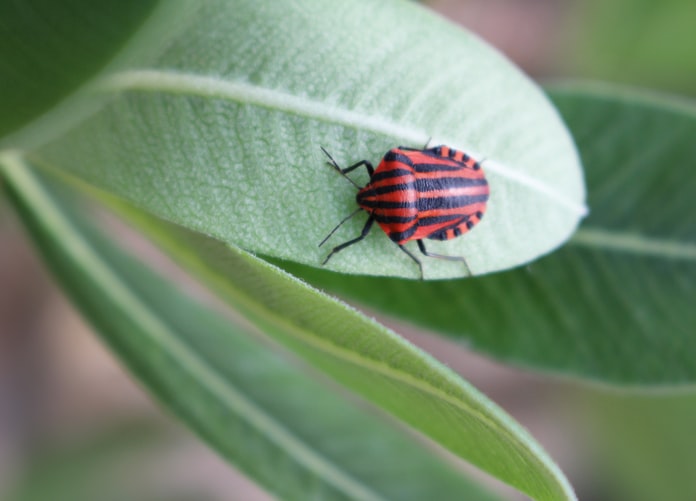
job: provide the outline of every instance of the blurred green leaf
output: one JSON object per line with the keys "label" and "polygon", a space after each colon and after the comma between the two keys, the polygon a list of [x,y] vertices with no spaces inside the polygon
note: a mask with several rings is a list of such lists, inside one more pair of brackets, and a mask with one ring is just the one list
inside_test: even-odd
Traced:
{"label": "blurred green leaf", "polygon": [[[0,158],[0,171],[11,199],[47,262],[68,292],[127,366],[145,383],[152,393],[219,451],[271,491],[285,499],[451,499],[458,497],[473,499],[494,499],[469,483],[442,455],[419,443],[393,423],[311,372],[284,351],[280,351],[262,334],[241,322],[197,302],[118,246],[125,238],[107,227],[80,193],[59,178],[29,167],[20,157],[7,153]],[[525,475],[538,482],[537,490],[547,489],[539,499],[566,499],[556,478],[544,477],[543,456],[531,458],[528,451],[519,451],[532,464],[529,471],[514,471],[514,475]],[[485,444],[493,446],[498,454],[514,455],[515,448]],[[479,420],[495,419],[495,413],[479,409]],[[513,466],[518,456],[499,458],[502,465]],[[511,444],[525,440],[525,435],[505,437]],[[514,434],[516,430],[498,429],[499,434]]]}
{"label": "blurred green leaf", "polygon": [[[316,244],[355,207],[354,188],[327,166],[319,146],[327,148],[342,165],[366,158],[377,162],[388,149],[397,145],[449,144],[483,158],[492,192],[485,220],[464,238],[431,244],[431,251],[466,256],[472,272],[479,274],[519,265],[553,249],[570,236],[585,211],[583,182],[577,155],[565,127],[541,91],[503,57],[475,37],[416,4],[395,0],[359,0],[339,4],[310,0],[267,3],[254,0],[162,2],[78,104],[57,111],[3,145],[33,151],[45,161],[165,219],[252,251],[317,266],[329,252]],[[352,273],[418,277],[417,267],[378,230],[364,244],[346,250],[330,262],[331,268]],[[464,276],[468,271],[459,263],[428,259],[425,273],[430,278]],[[359,234],[365,217],[355,217],[328,244],[335,244]],[[364,173],[356,173],[356,182],[366,183]]]}
{"label": "blurred green leaf", "polygon": [[519,365],[611,383],[637,385],[679,385],[696,381],[696,310],[693,303],[696,296],[696,186],[696,108],[691,103],[614,88],[571,86],[554,90],[550,93],[573,133],[586,167],[591,214],[567,246],[526,268],[473,280],[409,283],[400,280],[345,277],[289,263],[281,265],[316,286],[354,299],[374,310],[378,310],[461,340],[472,348]]}
{"label": "blurred green leaf", "polygon": [[21,126],[44,112],[54,104],[74,91],[105,66],[109,61],[133,35],[142,21],[147,18],[155,4],[154,0],[111,0],[95,2],[90,0],[24,0],[0,2],[0,121],[0,137]]}
{"label": "blurred green leaf", "polygon": [[696,3],[691,0],[664,0],[657,2],[649,0],[587,0],[574,3],[567,17],[571,26],[566,32],[571,34],[568,40],[568,47],[564,52],[564,63],[569,71],[584,78],[591,78],[656,87],[693,94],[696,87],[696,61],[693,50],[696,45],[696,31],[693,26],[696,21]]}

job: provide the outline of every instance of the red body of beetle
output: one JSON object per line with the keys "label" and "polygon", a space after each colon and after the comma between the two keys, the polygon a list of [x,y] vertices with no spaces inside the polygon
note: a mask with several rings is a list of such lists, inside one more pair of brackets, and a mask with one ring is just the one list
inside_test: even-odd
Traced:
{"label": "red body of beetle", "polygon": [[[439,146],[422,150],[403,147],[393,148],[386,153],[376,170],[366,159],[342,170],[327,152],[333,166],[344,176],[363,164],[371,177],[367,185],[359,189],[356,199],[360,208],[370,215],[360,236],[334,248],[324,262],[341,250],[361,240],[368,234],[372,224],[376,221],[387,235],[419,265],[422,274],[421,262],[403,246],[407,241],[416,240],[421,252],[428,256],[466,262],[463,257],[434,254],[427,251],[422,239],[449,240],[465,233],[480,221],[485,211],[489,195],[489,186],[479,163],[464,153],[445,146]],[[338,227],[337,226],[320,245],[324,243]]]}

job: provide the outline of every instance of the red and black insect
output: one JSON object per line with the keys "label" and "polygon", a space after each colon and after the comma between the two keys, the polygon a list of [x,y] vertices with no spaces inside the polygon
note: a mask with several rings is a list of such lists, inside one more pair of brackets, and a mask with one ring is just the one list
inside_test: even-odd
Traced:
{"label": "red and black insect", "polygon": [[[322,149],[329,159],[328,163],[359,189],[356,198],[359,208],[339,223],[319,245],[323,245],[342,224],[362,210],[370,214],[360,236],[335,247],[322,264],[326,263],[336,253],[365,238],[376,221],[388,236],[405,253],[418,264],[423,279],[423,273],[421,261],[403,245],[410,240],[416,240],[421,253],[430,257],[461,261],[469,268],[464,257],[435,254],[427,251],[422,239],[449,240],[464,234],[476,225],[483,216],[489,196],[489,186],[479,163],[467,154],[443,145],[424,149],[401,147],[391,149],[384,156],[376,170],[369,161],[363,160],[343,169],[336,162],[326,150]],[[346,175],[364,165],[371,179],[366,186],[360,187]]]}

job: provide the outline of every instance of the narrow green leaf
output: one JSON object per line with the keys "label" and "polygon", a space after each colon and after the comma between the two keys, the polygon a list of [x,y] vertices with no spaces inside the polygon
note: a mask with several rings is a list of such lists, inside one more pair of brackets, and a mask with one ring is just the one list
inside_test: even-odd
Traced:
{"label": "narrow green leaf", "polygon": [[574,494],[559,470],[526,432],[492,402],[447,368],[382,326],[301,283],[272,266],[241,251],[185,229],[157,221],[144,213],[116,203],[120,211],[133,221],[171,255],[219,294],[225,300],[264,331],[293,350],[311,364],[427,435],[458,455],[536,499],[574,499]]}
{"label": "narrow green leaf", "polygon": [[177,285],[161,277],[119,247],[114,236],[108,236],[81,193],[56,177],[28,167],[19,156],[6,152],[0,159],[0,171],[11,199],[59,280],[111,347],[162,403],[191,425],[210,444],[270,490],[285,499],[494,499],[468,482],[447,461],[384,418],[313,373],[307,373],[302,364],[275,349],[266,337],[180,292]]}
{"label": "narrow green leaf", "polygon": [[[329,251],[316,246],[332,228],[355,208],[354,188],[326,165],[319,146],[324,146],[344,166],[366,157],[376,163],[391,146],[445,143],[483,159],[492,192],[485,220],[464,238],[429,244],[434,252],[465,256],[473,273],[479,274],[516,266],[550,251],[570,236],[585,212],[583,183],[578,158],[566,129],[541,91],[506,60],[480,40],[416,4],[395,0],[359,0],[338,4],[316,0],[265,2],[253,0],[202,2],[162,2],[119,57],[90,88],[91,107],[62,110],[63,124],[54,116],[50,133],[40,124],[14,140],[13,147],[31,148],[44,160],[165,219],[251,251],[318,266]],[[361,245],[347,249],[328,264],[334,269],[352,273],[418,277],[417,267],[378,230]],[[462,264],[428,259],[425,272],[429,278],[463,276],[468,273]],[[365,214],[347,223],[327,245],[335,245],[360,233]],[[365,173],[355,173],[356,182],[365,183]]]}
{"label": "narrow green leaf", "polygon": [[587,169],[591,214],[566,247],[524,269],[474,280],[406,284],[401,280],[342,277],[285,262],[282,266],[317,286],[350,297],[366,305],[458,339],[470,347],[515,364],[617,384],[644,385],[693,384],[696,380],[696,311],[694,307],[696,285],[696,169],[692,168],[696,154],[696,106],[688,102],[611,88],[578,86],[554,90],[552,95],[574,135]]}

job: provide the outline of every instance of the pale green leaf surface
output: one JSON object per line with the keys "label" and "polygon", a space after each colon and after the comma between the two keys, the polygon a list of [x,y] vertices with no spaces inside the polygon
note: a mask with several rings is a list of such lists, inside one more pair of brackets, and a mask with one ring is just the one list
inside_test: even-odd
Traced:
{"label": "pale green leaf surface", "polygon": [[271,491],[285,499],[495,499],[474,486],[442,456],[417,443],[411,435],[316,375],[309,375],[299,362],[278,351],[261,334],[194,300],[120,248],[113,235],[107,236],[83,196],[59,178],[30,168],[18,157],[7,153],[0,160],[0,171],[11,199],[46,260],[70,295],[126,365],[147,385],[151,392],[219,451]]}
{"label": "pale green leaf surface", "polygon": [[357,300],[365,305],[461,340],[469,347],[519,365],[608,383],[651,386],[693,384],[696,380],[696,224],[696,107],[690,102],[628,91],[620,88],[571,86],[557,89],[551,94],[573,133],[586,167],[591,213],[571,241],[560,250],[526,268],[475,280],[408,283],[401,280],[346,277],[286,263],[282,266],[315,285]]}
{"label": "pale green leaf surface", "polygon": [[[316,246],[330,230],[355,208],[354,188],[327,166],[319,146],[325,146],[343,166],[367,158],[376,163],[390,147],[445,143],[481,158],[492,189],[485,220],[465,237],[446,242],[429,242],[430,251],[465,256],[474,275],[509,268],[547,253],[568,238],[585,212],[583,180],[577,155],[565,127],[541,91],[498,53],[473,36],[417,5],[399,0],[365,0],[337,3],[312,0],[265,3],[252,0],[201,2],[162,2],[130,43],[91,87],[85,103],[52,114],[50,133],[40,123],[16,137],[12,146],[35,150],[37,157],[163,218],[254,252],[317,266],[329,251]],[[363,244],[346,250],[329,263],[330,268],[353,273],[418,277],[416,265],[377,229]],[[425,267],[428,278],[462,276],[467,272],[461,264],[429,259]],[[366,218],[364,214],[348,222],[329,242],[328,247],[358,235]],[[365,172],[355,172],[355,181],[366,183]]]}

